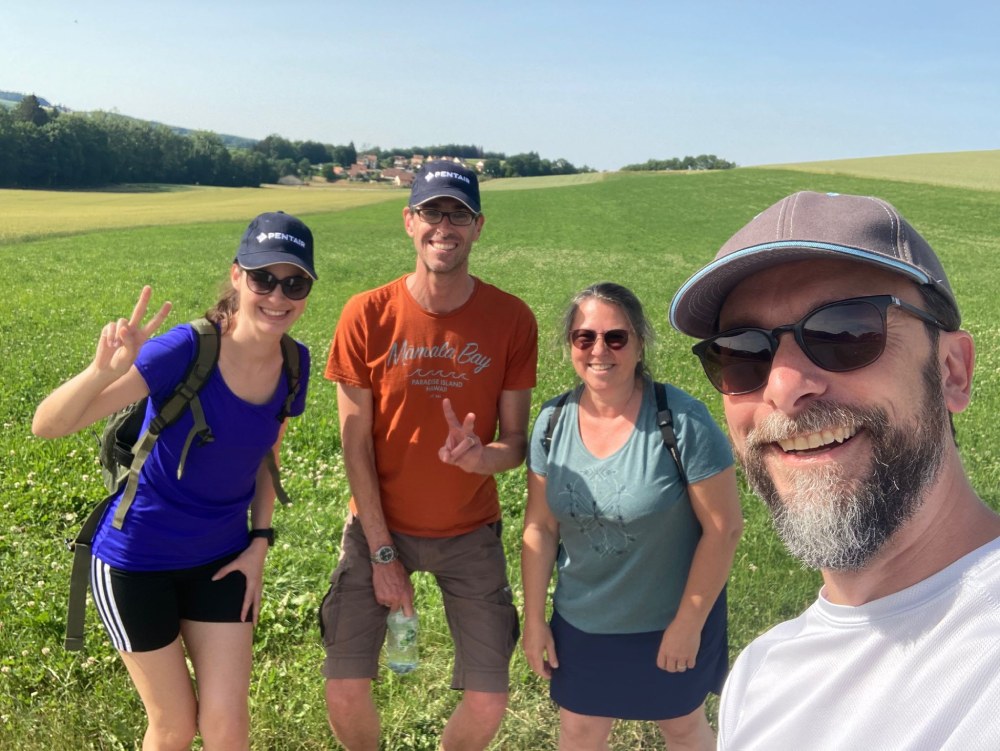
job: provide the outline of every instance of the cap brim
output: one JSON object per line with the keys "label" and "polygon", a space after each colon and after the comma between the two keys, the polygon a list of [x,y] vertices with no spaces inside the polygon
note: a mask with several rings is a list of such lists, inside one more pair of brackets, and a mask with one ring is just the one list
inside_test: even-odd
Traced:
{"label": "cap brim", "polygon": [[481,213],[479,208],[470,205],[465,195],[457,189],[444,187],[436,191],[431,195],[423,198],[418,204],[410,204],[416,208],[421,207],[429,201],[439,198],[451,198],[458,201],[475,214]]}
{"label": "cap brim", "polygon": [[274,256],[269,259],[261,257],[255,257],[252,263],[248,263],[246,259],[235,259],[236,263],[246,270],[255,270],[278,264],[286,264],[295,266],[304,272],[315,281],[318,281],[318,277],[314,270],[304,265],[300,259],[286,256],[280,257]]}
{"label": "cap brim", "polygon": [[716,326],[721,308],[728,296],[737,285],[752,275],[775,266],[796,261],[823,258],[833,258],[853,260],[882,268],[908,277],[918,284],[933,284],[933,280],[921,269],[883,255],[841,245],[815,242],[793,241],[781,241],[748,247],[716,260],[691,276],[679,289],[672,300],[669,313],[670,324],[680,332],[702,339],[717,333]]}

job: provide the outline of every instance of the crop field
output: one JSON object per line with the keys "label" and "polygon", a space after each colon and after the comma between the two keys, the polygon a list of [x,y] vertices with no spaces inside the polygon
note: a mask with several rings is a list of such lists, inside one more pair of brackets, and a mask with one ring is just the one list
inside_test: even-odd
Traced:
{"label": "crop field", "polygon": [[[396,203],[409,192],[385,185],[361,183],[326,184],[316,182],[302,186],[268,186],[258,189],[167,185],[129,185],[101,191],[0,190],[0,245],[55,235],[68,235],[104,229],[201,223],[243,219],[265,211],[280,210],[304,217],[388,201]],[[495,179],[484,183],[483,191],[524,190],[586,184],[604,179],[603,172],[574,175],[515,179]]]}
{"label": "crop field", "polygon": [[993,191],[1000,191],[1000,150],[947,153],[935,153],[826,161],[781,165],[782,168],[818,173],[843,174],[880,179],[889,179],[937,185]]}
{"label": "crop field", "polygon": [[187,186],[135,185],[102,191],[81,192],[71,191],[0,190],[0,244],[58,234],[71,234],[102,229],[215,222],[228,219],[238,220],[271,210],[281,210],[298,215],[337,211],[398,198],[402,191],[384,186],[351,186],[311,184],[297,187],[274,186],[260,189]]}
{"label": "crop field", "polygon": [[[198,316],[214,301],[247,220],[262,210],[301,212],[316,236],[319,281],[293,334],[311,348],[313,365],[306,415],[291,421],[283,453],[283,481],[295,504],[275,511],[279,540],[267,559],[264,605],[256,635],[251,700],[253,749],[337,749],[327,727],[320,670],[322,655],[316,613],[337,557],[349,492],[340,455],[334,388],[320,376],[339,310],[350,295],[405,274],[413,268],[413,248],[401,225],[402,191],[200,189],[126,193],[52,193],[0,191],[0,257],[8,279],[0,305],[0,424],[0,734],[0,748],[33,751],[57,749],[138,749],[144,728],[143,708],[91,608],[86,651],[70,654],[61,648],[71,556],[63,544],[102,495],[94,431],[51,442],[31,437],[29,426],[36,405],[52,388],[87,365],[102,323],[130,311],[142,284],[153,285],[154,301],[173,300],[170,325]],[[996,300],[1000,271],[992,264],[1000,238],[1000,185],[992,190],[794,170],[754,168],[701,174],[606,174],[576,181],[527,183],[515,191],[490,184],[483,192],[486,225],[471,257],[473,273],[525,299],[541,326],[539,381],[532,408],[573,384],[572,368],[554,338],[560,315],[570,295],[595,280],[614,280],[635,289],[659,331],[652,362],[655,374],[702,398],[722,423],[721,404],[690,352],[691,341],[668,328],[665,313],[674,290],[740,226],[783,195],[802,189],[878,195],[894,203],[940,253],[979,351],[972,407],[956,419],[962,454],[978,492],[993,508],[1000,508],[1000,466],[995,415],[1000,411],[1000,331]],[[815,598],[820,579],[784,554],[761,503],[743,488],[745,530],[729,584],[731,655],[772,624],[796,615]],[[458,697],[450,690],[451,644],[434,581],[419,575],[415,579],[421,622],[421,667],[402,678],[385,672],[376,687],[386,749],[436,749],[437,738]],[[558,719],[545,687],[517,653],[513,662],[509,711],[492,749],[527,751],[555,748]],[[522,591],[517,567],[525,489],[523,468],[499,477],[511,581],[519,604]],[[658,733],[648,724],[617,723],[612,747],[630,751],[663,748]]]}

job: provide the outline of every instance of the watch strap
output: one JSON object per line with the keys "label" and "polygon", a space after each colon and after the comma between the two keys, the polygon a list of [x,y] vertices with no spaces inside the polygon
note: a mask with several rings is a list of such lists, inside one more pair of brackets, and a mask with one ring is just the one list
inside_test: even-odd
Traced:
{"label": "watch strap", "polygon": [[275,530],[272,528],[259,528],[250,530],[249,537],[251,540],[257,538],[263,538],[267,540],[269,548],[274,545],[275,537]]}

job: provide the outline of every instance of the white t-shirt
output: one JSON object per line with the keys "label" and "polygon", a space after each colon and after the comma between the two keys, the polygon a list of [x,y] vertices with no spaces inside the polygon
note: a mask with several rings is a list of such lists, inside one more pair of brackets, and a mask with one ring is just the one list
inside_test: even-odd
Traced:
{"label": "white t-shirt", "polygon": [[731,751],[868,750],[915,751],[998,751],[1000,747],[1000,537],[916,585],[859,607],[834,605],[821,597],[797,619],[780,624],[752,642],[737,660],[723,692],[720,708],[718,749]]}

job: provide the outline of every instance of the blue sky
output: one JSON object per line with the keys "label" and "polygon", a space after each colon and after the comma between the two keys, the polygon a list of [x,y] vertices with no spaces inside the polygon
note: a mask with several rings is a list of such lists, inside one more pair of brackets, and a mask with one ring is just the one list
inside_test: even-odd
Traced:
{"label": "blue sky", "polygon": [[106,110],[181,126],[256,138],[275,132],[289,139],[383,147],[467,143],[512,154],[530,150],[601,169],[615,169],[627,163],[709,153],[746,165],[899,154],[1000,148],[1000,12],[996,3],[902,1],[758,2],[500,1],[416,3],[385,0],[242,0],[182,0],[178,2],[11,0],[0,14],[0,89],[33,93],[76,110]]}

